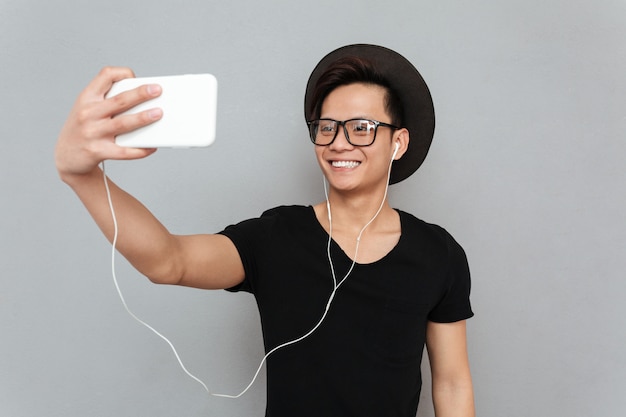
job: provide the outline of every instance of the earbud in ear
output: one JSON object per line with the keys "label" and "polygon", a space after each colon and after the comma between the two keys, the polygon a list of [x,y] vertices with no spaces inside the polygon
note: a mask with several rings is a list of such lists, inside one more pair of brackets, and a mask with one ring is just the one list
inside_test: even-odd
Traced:
{"label": "earbud in ear", "polygon": [[397,153],[399,149],[400,144],[398,143],[400,142],[396,142],[395,145],[395,149],[392,156],[392,161],[394,160]]}

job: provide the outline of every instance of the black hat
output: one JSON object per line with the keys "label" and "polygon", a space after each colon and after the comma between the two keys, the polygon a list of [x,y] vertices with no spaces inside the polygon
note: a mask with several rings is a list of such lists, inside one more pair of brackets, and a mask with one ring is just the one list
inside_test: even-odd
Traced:
{"label": "black hat", "polygon": [[390,180],[390,185],[399,182],[407,178],[417,170],[424,160],[427,154],[433,138],[435,123],[434,109],[432,99],[427,85],[417,70],[406,58],[394,51],[380,46],[364,44],[356,44],[342,47],[326,55],[318,64],[309,78],[306,89],[304,110],[306,119],[312,114],[313,106],[313,92],[319,78],[332,63],[339,59],[347,57],[357,57],[370,61],[376,69],[387,81],[402,103],[404,111],[404,127],[408,129],[410,137],[409,146],[402,158],[393,163]]}

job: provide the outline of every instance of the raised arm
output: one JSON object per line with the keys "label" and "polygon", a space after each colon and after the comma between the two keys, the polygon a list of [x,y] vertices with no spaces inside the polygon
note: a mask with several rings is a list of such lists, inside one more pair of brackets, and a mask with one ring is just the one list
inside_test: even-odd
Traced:
{"label": "raised arm", "polygon": [[[73,189],[105,235],[111,241],[113,237],[114,227],[108,204],[100,163],[108,159],[127,160],[143,158],[152,154],[155,150],[118,147],[114,140],[116,135],[136,129],[159,120],[162,115],[161,109],[152,109],[133,115],[117,116],[142,102],[155,98],[162,92],[158,85],[146,85],[105,100],[106,93],[115,81],[135,76],[129,68],[107,67],[102,70],[80,94],[59,135],[55,153],[56,166],[61,179]],[[240,283],[244,277],[243,267],[237,251],[229,239],[220,235],[204,235],[182,236],[172,234],[137,200],[114,184],[109,182],[119,228],[117,249],[137,269],[155,283],[174,284],[205,288],[226,288]]]}
{"label": "raised arm", "polygon": [[472,382],[467,351],[466,332],[466,324],[465,320],[451,323],[441,323],[429,322],[427,329],[427,348],[430,361],[432,377],[432,392],[436,417],[475,417]]}

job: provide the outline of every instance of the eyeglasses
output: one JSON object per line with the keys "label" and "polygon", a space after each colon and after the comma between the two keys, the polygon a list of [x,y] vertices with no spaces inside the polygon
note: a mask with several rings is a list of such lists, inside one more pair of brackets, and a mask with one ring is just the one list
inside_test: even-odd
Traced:
{"label": "eyeglasses", "polygon": [[327,146],[331,144],[337,136],[340,126],[343,126],[345,137],[348,142],[354,146],[368,146],[373,144],[376,137],[377,130],[379,126],[388,127],[397,130],[399,128],[390,124],[372,120],[364,119],[352,119],[343,121],[339,121],[331,119],[319,119],[307,122],[311,141],[316,145],[321,146]]}

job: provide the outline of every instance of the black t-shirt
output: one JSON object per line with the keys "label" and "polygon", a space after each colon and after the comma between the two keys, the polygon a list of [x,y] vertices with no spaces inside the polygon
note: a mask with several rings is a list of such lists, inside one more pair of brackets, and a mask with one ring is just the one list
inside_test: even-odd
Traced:
{"label": "black t-shirt", "polygon": [[[420,365],[424,346],[427,321],[454,322],[473,316],[469,300],[470,278],[465,252],[443,228],[425,222],[399,210],[401,221],[401,236],[397,245],[385,257],[371,264],[356,264],[353,271],[337,291],[326,317],[318,329],[304,340],[276,351],[267,360],[267,417],[339,416],[415,417],[421,386]],[[285,206],[269,210],[259,218],[244,221],[221,232],[232,240],[239,252],[247,275],[243,283],[230,291],[246,291],[254,294],[259,308],[266,351],[308,333],[321,319],[333,289],[333,282],[327,254],[328,235],[317,220],[311,206]],[[333,240],[331,244],[331,257],[339,282],[353,263]]]}

